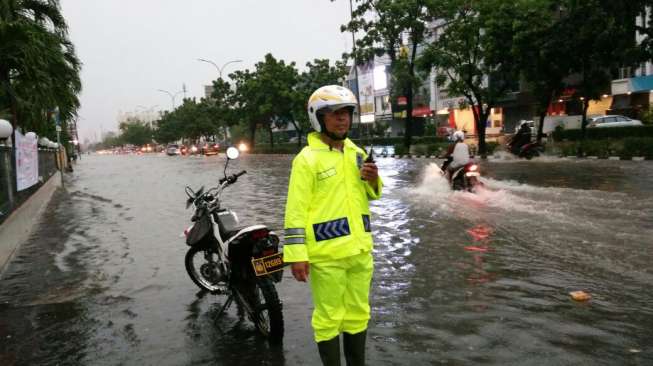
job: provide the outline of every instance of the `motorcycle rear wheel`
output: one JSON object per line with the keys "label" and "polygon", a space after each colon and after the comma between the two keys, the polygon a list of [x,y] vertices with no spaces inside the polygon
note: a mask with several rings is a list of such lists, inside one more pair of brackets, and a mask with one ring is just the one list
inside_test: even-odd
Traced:
{"label": "motorcycle rear wheel", "polygon": [[206,259],[206,254],[210,255],[210,258],[217,259],[217,253],[207,251],[197,247],[191,247],[185,257],[185,266],[188,274],[193,282],[201,289],[214,293],[221,293],[224,289],[226,284],[218,282],[221,275],[219,267],[220,264],[216,261],[210,261]]}
{"label": "motorcycle rear wheel", "polygon": [[250,281],[246,285],[242,284],[237,286],[236,290],[240,296],[240,301],[247,301],[247,306],[245,307],[249,313],[250,319],[254,324],[259,333],[265,337],[272,343],[281,343],[284,333],[284,326],[282,309],[282,305],[273,282],[268,276]]}

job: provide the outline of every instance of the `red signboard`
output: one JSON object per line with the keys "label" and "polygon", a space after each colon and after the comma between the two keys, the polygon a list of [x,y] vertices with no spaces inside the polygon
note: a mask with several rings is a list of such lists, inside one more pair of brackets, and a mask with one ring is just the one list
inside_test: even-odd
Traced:
{"label": "red signboard", "polygon": [[432,112],[429,106],[418,106],[418,107],[414,107],[412,112],[412,116],[417,117],[424,117],[429,116]]}

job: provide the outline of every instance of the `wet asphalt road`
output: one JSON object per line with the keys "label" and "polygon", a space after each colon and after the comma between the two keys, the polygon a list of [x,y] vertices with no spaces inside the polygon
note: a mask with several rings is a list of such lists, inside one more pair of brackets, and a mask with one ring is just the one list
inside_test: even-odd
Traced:
{"label": "wet asphalt road", "polygon": [[[383,199],[372,204],[376,270],[371,294],[373,311],[369,332],[368,365],[581,365],[653,365],[653,272],[650,265],[653,261],[653,164],[647,162],[579,161],[542,158],[531,162],[492,160],[482,164],[487,189],[477,195],[450,192],[430,160],[377,159],[386,185]],[[220,177],[224,158],[147,156],[84,156],[68,179],[66,189],[58,191],[30,239],[24,243],[0,280],[0,365],[319,365],[310,327],[311,302],[308,287],[293,280],[288,272],[278,287],[284,306],[286,334],[282,348],[269,347],[248,321],[240,321],[233,307],[223,318],[214,317],[225,297],[201,294],[185,273],[182,260],[187,249],[179,235],[188,224],[191,212],[184,210],[184,186],[209,185]],[[242,223],[263,223],[281,232],[290,156],[243,156],[230,168],[248,170],[224,203],[238,213]],[[588,291],[594,297],[588,303],[575,303],[567,293],[576,290]]]}

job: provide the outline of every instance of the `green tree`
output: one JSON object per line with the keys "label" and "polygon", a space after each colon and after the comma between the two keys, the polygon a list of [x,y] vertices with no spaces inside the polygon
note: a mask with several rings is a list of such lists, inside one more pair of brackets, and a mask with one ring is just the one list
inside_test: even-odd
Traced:
{"label": "green tree", "polygon": [[437,83],[447,89],[449,95],[463,95],[468,105],[472,107],[476,130],[478,137],[479,152],[482,157],[486,157],[486,146],[485,137],[486,123],[492,107],[511,89],[515,89],[518,78],[516,63],[510,52],[514,39],[513,21],[518,14],[513,3],[500,0],[447,0],[441,2],[437,9],[443,21],[439,29],[439,35],[427,48],[420,60],[420,66],[426,71],[434,67],[438,69]]}
{"label": "green tree", "polygon": [[557,98],[565,87],[564,81],[571,73],[571,63],[574,59],[568,56],[573,53],[568,41],[569,35],[574,33],[573,26],[568,20],[560,15],[561,5],[559,0],[520,0],[514,2],[518,16],[514,20],[515,37],[511,51],[518,65],[519,69],[536,101],[536,112],[539,117],[537,139],[540,143],[543,135],[544,120],[551,102]]}
{"label": "green tree", "polygon": [[137,146],[141,146],[152,142],[152,131],[148,124],[137,119],[129,119],[125,122],[123,122],[118,126],[121,132],[120,137],[120,142],[123,144],[132,144]]}
{"label": "green tree", "polygon": [[251,145],[255,145],[255,134],[258,126],[268,131],[270,144],[274,147],[274,142],[272,130],[277,124],[294,123],[294,113],[297,109],[295,104],[298,100],[295,89],[299,77],[293,61],[287,64],[282,60],[278,60],[268,53],[263,60],[255,65],[256,70],[252,73],[248,70],[235,72],[229,76],[236,82],[236,91],[233,99],[241,121],[249,127]]}
{"label": "green tree", "polygon": [[[582,135],[584,140],[587,123],[587,111],[591,100],[600,100],[602,94],[610,90],[611,81],[615,72],[619,67],[636,65],[641,58],[641,49],[636,43],[635,28],[635,18],[639,10],[626,2],[617,2],[606,0],[565,0],[562,15],[567,22],[574,25],[574,36],[568,40],[570,47],[581,57],[575,58],[571,68],[576,77],[574,84],[576,91],[575,97],[581,101],[582,107]],[[582,155],[582,143],[577,154]]]}
{"label": "green tree", "polygon": [[362,32],[364,36],[357,40],[355,50],[352,55],[357,64],[361,64],[375,56],[387,55],[391,62],[388,70],[393,80],[391,87],[393,96],[405,96],[407,101],[405,126],[404,145],[408,149],[412,143],[412,124],[413,98],[420,85],[420,80],[415,67],[418,54],[418,48],[427,35],[426,25],[440,9],[434,1],[424,0],[359,0],[356,7],[352,12],[352,20],[341,27],[341,31]]}
{"label": "green tree", "polygon": [[160,120],[156,122],[157,127],[154,133],[154,137],[156,141],[163,143],[168,143],[180,140],[183,136],[183,126],[175,113],[166,111],[163,115]]}
{"label": "green tree", "polygon": [[213,81],[213,91],[210,99],[204,102],[208,104],[211,117],[214,124],[215,130],[221,137],[221,139],[227,139],[227,128],[236,125],[238,122],[238,113],[233,103],[234,94],[229,83],[221,78]]}
{"label": "green tree", "polygon": [[14,125],[19,125],[26,129],[54,138],[54,126],[50,125],[49,112],[58,106],[65,130],[66,122],[74,117],[79,106],[77,94],[81,91],[81,82],[79,78],[80,64],[73,47],[67,36],[67,27],[64,19],[60,12],[59,1],[53,0],[1,0],[0,5],[0,114],[8,115]]}

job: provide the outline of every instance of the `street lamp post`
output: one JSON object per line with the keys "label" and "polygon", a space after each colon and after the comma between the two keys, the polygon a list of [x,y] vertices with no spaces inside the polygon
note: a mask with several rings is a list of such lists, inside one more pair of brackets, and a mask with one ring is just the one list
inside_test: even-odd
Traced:
{"label": "street lamp post", "polygon": [[209,63],[213,65],[218,71],[219,72],[219,76],[222,80],[222,73],[225,67],[229,64],[233,63],[242,62],[242,60],[235,60],[229,61],[223,64],[222,67],[219,67],[215,62],[211,61],[212,60],[198,58],[197,60],[203,62]]}
{"label": "street lamp post", "polygon": [[178,91],[178,92],[174,94],[166,90],[161,89],[157,89],[157,91],[162,92],[167,94],[171,97],[172,103],[172,107],[171,111],[175,109],[175,100],[176,96],[180,94],[185,92],[185,90]]}

